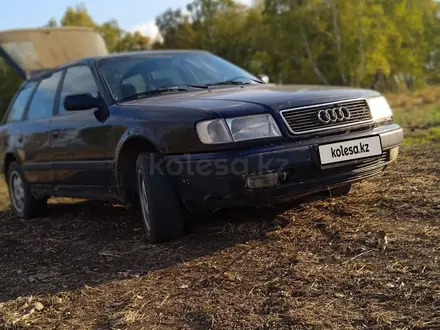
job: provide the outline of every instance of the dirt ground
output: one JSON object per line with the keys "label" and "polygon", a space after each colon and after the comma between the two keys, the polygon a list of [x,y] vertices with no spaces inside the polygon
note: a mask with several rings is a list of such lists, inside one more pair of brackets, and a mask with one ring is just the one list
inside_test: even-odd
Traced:
{"label": "dirt ground", "polygon": [[[51,204],[47,217],[26,221],[18,220],[7,210],[0,215],[0,328],[33,329],[255,329],[440,329],[440,150],[427,146],[403,147],[397,163],[390,166],[382,176],[356,184],[348,197],[297,202],[261,210],[233,210],[218,212],[200,220],[193,233],[176,242],[153,246],[144,243],[141,224],[131,221],[128,212],[121,207],[94,202],[63,203],[58,200]],[[4,187],[1,192],[5,208],[7,195]],[[377,239],[385,232],[389,243]]]}

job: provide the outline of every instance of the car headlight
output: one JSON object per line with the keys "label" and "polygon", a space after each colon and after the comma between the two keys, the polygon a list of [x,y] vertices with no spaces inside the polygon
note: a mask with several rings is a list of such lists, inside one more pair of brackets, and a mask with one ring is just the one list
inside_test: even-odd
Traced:
{"label": "car headlight", "polygon": [[270,114],[263,114],[261,115],[256,115],[232,118],[226,119],[229,128],[234,141],[240,141],[249,140],[272,137],[277,137],[282,135],[276,123],[273,118]]}
{"label": "car headlight", "polygon": [[251,140],[272,137],[278,137],[282,135],[276,123],[270,114],[264,114],[260,115],[254,115],[225,119],[217,119],[199,122],[196,126],[197,133],[201,142],[205,144],[213,144],[226,143],[234,141],[239,142],[237,141]]}
{"label": "car headlight", "polygon": [[381,96],[382,97],[376,97],[368,99],[368,102],[370,106],[370,109],[373,120],[377,121],[381,121],[390,119],[393,116],[392,111],[385,97]]}
{"label": "car headlight", "polygon": [[199,138],[202,143],[207,144],[218,144],[232,142],[232,138],[228,129],[226,123],[224,119],[215,119],[213,120],[204,121],[196,123],[196,130]]}

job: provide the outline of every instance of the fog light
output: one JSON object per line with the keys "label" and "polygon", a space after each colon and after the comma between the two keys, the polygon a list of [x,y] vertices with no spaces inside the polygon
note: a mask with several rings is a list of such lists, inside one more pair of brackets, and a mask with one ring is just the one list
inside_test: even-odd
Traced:
{"label": "fog light", "polygon": [[390,161],[393,161],[397,159],[399,152],[399,147],[395,147],[395,148],[390,149],[390,153],[389,155]]}
{"label": "fog light", "polygon": [[248,176],[246,179],[246,183],[247,187],[251,189],[264,188],[276,186],[278,183],[278,174],[276,173],[265,173],[267,174],[263,174]]}

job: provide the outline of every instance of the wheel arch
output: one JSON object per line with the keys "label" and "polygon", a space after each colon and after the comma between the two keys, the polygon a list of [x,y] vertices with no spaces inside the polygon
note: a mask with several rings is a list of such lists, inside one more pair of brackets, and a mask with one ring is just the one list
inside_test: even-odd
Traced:
{"label": "wheel arch", "polygon": [[131,135],[122,142],[118,150],[115,167],[115,178],[121,194],[121,196],[126,203],[131,204],[136,196],[136,174],[134,170],[138,156],[143,153],[147,152],[162,153],[161,151],[150,139],[143,135]]}
{"label": "wheel arch", "polygon": [[19,159],[15,154],[14,152],[10,151],[5,154],[2,169],[5,181],[6,183],[7,181],[7,177],[10,164],[15,161],[19,163],[20,163]]}

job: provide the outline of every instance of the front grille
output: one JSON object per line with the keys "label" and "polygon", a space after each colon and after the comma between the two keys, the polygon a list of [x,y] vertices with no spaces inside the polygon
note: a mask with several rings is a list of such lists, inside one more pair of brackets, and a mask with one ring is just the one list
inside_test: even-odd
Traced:
{"label": "front grille", "polygon": [[[372,118],[368,104],[365,99],[358,99],[356,100],[342,101],[317,105],[291,109],[283,110],[280,112],[285,122],[293,134],[303,134],[320,131],[363,123],[371,122]],[[338,107],[346,107],[350,113],[350,118],[340,121],[326,123],[322,122],[318,119],[318,113],[322,110],[326,110],[335,108]]]}

